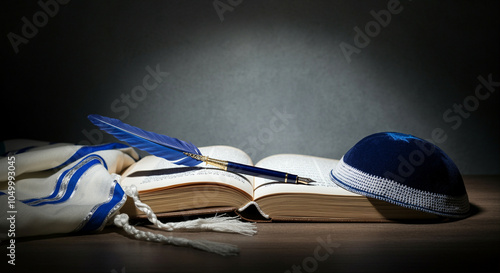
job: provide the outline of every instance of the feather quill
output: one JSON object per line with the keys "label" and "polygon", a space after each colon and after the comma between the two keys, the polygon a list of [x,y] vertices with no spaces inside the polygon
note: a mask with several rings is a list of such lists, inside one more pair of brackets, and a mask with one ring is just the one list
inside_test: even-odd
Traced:
{"label": "feather quill", "polygon": [[141,129],[124,123],[119,120],[98,115],[93,114],[88,116],[90,121],[104,131],[112,135],[118,139],[125,142],[134,147],[159,157],[164,158],[178,165],[193,166],[197,165],[202,162],[184,154],[185,152],[198,155],[202,155],[197,147],[191,143],[167,136],[147,131]]}

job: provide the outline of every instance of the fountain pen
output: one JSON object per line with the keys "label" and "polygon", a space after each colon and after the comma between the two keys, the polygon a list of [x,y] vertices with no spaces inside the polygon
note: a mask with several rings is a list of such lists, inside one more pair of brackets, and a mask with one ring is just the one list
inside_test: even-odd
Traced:
{"label": "fountain pen", "polygon": [[316,181],[309,178],[304,178],[293,174],[251,166],[233,162],[210,158],[210,157],[184,152],[184,154],[190,157],[204,162],[210,165],[217,167],[226,171],[249,175],[257,177],[276,180],[280,182],[298,184],[308,184]]}

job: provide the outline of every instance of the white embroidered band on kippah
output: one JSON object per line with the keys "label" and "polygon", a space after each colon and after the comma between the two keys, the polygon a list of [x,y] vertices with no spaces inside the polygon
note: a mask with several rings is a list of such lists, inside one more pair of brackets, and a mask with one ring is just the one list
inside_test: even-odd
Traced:
{"label": "white embroidered band on kippah", "polygon": [[331,171],[330,175],[332,179],[348,190],[365,196],[378,199],[409,208],[423,211],[449,217],[455,217],[465,215],[469,210],[469,204],[467,194],[457,197],[425,191],[409,187],[393,180],[367,173],[357,169],[345,163],[342,157],[335,169]]}

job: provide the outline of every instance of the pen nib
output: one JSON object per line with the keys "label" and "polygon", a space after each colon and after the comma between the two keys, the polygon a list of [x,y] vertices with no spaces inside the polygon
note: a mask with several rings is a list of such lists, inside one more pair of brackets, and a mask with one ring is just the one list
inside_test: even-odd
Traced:
{"label": "pen nib", "polygon": [[310,183],[315,182],[315,181],[309,178],[305,178],[299,177],[297,179],[297,183],[306,184],[306,185]]}

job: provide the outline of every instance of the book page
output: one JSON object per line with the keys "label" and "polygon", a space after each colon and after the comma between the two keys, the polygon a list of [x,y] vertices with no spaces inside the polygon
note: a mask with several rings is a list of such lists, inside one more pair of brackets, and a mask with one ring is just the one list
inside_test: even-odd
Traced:
{"label": "book page", "polygon": [[[139,191],[152,191],[164,188],[178,186],[191,183],[202,183],[211,182],[224,184],[233,187],[241,189],[249,195],[253,197],[253,178],[248,176],[231,173],[203,163],[193,167],[177,165],[167,160],[154,156],[147,156],[142,159],[130,167],[123,175],[120,183],[125,186],[135,185]],[[242,150],[227,146],[210,146],[200,148],[202,154],[213,158],[233,161],[244,164],[252,164],[251,160]]]}
{"label": "book page", "polygon": [[223,160],[227,161],[231,161],[248,165],[253,165],[252,159],[243,151],[237,148],[229,146],[219,145],[214,146],[200,147],[200,152],[205,156],[211,157],[211,158]]}
{"label": "book page", "polygon": [[255,166],[286,172],[315,180],[315,182],[309,185],[295,184],[277,183],[273,180],[260,178],[255,178],[254,200],[267,195],[289,193],[304,193],[330,195],[344,195],[357,196],[357,194],[352,193],[341,188],[331,181],[329,177],[330,172],[336,165],[339,161],[338,160],[309,156],[289,154],[281,154],[268,157],[258,162]]}

